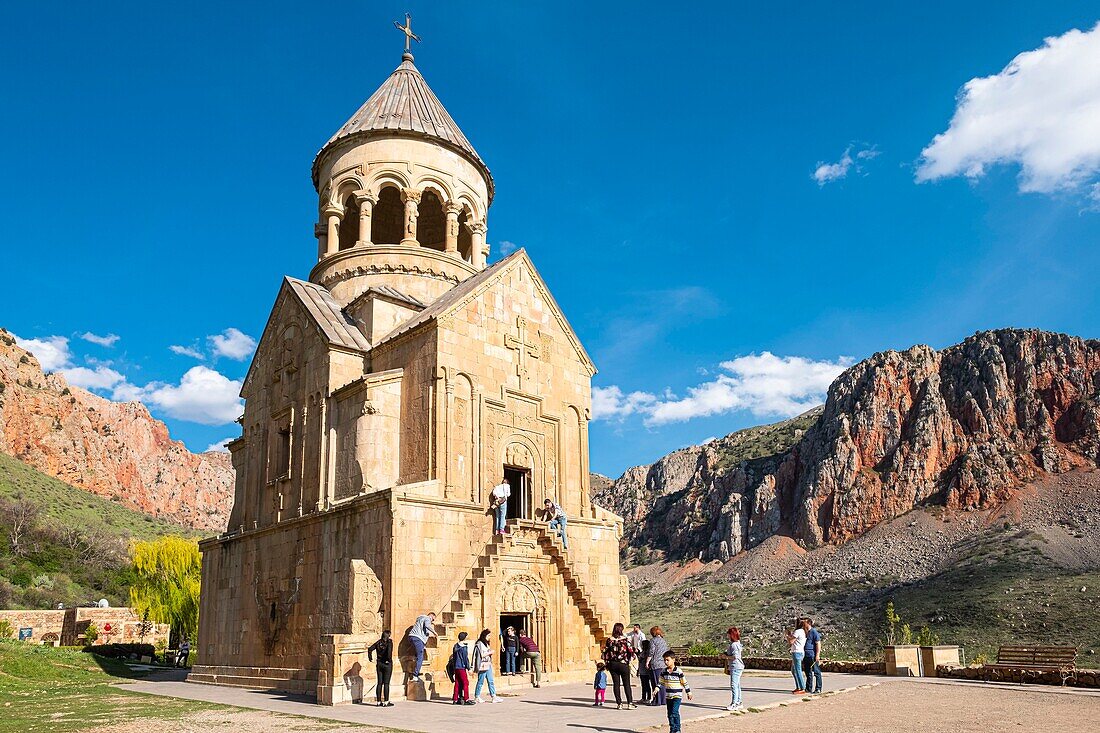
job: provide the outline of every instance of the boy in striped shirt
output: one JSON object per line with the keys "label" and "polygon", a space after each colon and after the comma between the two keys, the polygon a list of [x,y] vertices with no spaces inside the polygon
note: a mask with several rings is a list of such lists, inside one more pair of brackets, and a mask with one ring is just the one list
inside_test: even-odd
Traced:
{"label": "boy in striped shirt", "polygon": [[671,650],[662,655],[666,668],[661,672],[659,680],[665,694],[667,715],[670,727],[670,733],[681,733],[681,720],[679,710],[682,698],[685,694],[688,700],[692,700],[692,693],[686,681],[684,673],[677,667],[675,655]]}

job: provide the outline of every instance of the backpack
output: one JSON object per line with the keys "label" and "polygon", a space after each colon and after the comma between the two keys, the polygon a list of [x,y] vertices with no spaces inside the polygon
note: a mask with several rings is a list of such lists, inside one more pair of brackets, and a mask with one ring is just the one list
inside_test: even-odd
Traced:
{"label": "backpack", "polygon": [[455,657],[456,653],[453,650],[446,666],[446,673],[450,681],[453,683],[456,678]]}

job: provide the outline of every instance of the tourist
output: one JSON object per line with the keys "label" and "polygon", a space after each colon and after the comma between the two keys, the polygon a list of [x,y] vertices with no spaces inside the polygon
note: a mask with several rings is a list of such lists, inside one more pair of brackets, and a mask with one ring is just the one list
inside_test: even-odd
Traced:
{"label": "tourist", "polygon": [[469,650],[465,640],[469,637],[466,631],[458,633],[458,642],[453,646],[452,655],[454,674],[454,690],[452,701],[454,705],[474,704],[470,697],[470,692],[468,672],[470,667]]}
{"label": "tourist", "polygon": [[797,619],[794,631],[787,631],[787,640],[790,646],[790,654],[792,661],[792,674],[794,678],[796,687],[791,694],[805,694],[805,687],[802,669],[802,663],[804,655],[806,639],[806,635],[804,631],[801,627],[801,619]]}
{"label": "tourist", "polygon": [[731,703],[727,706],[727,710],[734,711],[742,707],[741,677],[745,667],[743,659],[743,648],[740,630],[736,627],[730,627],[727,632],[729,643],[723,655],[726,665],[726,670],[730,677]]}
{"label": "tourist", "polygon": [[512,676],[516,674],[517,668],[518,642],[516,632],[512,626],[508,626],[502,636],[502,652],[504,656],[504,665],[503,676]]}
{"label": "tourist", "polygon": [[481,697],[482,684],[487,684],[492,703],[501,702],[496,694],[495,683],[493,673],[493,651],[489,643],[491,633],[490,629],[484,629],[479,636],[474,648],[472,666],[478,675],[474,693],[474,697],[476,704],[485,702]]}
{"label": "tourist", "polygon": [[664,669],[661,674],[660,683],[666,699],[666,709],[671,733],[680,733],[681,729],[680,704],[685,693],[689,702],[693,696],[684,674],[677,666],[675,654],[671,651],[666,651],[663,656]]}
{"label": "tourist", "polygon": [[802,665],[807,691],[811,694],[818,694],[822,693],[821,652],[821,634],[813,625],[813,620],[807,617],[802,620],[802,629],[806,635],[806,640]]}
{"label": "tourist", "polygon": [[390,630],[384,630],[378,640],[368,648],[368,661],[375,661],[376,681],[376,707],[394,706],[390,699],[390,684],[393,663],[392,659],[393,645]]}
{"label": "tourist", "polygon": [[434,612],[429,613],[418,617],[409,633],[409,638],[415,649],[415,665],[413,679],[418,680],[420,679],[422,665],[425,658],[425,647],[429,637],[436,636],[434,625],[436,616]]}
{"label": "tourist", "polygon": [[639,676],[641,684],[641,704],[648,704],[652,702],[655,686],[653,675],[649,663],[651,643],[649,639],[643,639],[641,653],[639,657]]}
{"label": "tourist", "polygon": [[614,625],[611,638],[607,640],[602,656],[613,681],[614,692],[618,709],[623,709],[621,686],[625,686],[626,706],[630,709],[638,708],[633,701],[630,671],[630,662],[634,655],[634,651],[630,643],[623,634],[624,625],[619,622]]}
{"label": "tourist", "polygon": [[543,669],[541,654],[538,646],[534,640],[529,637],[523,629],[520,629],[518,633],[518,643],[523,651],[523,658],[531,662],[531,667],[535,675],[534,687],[537,688],[541,686],[541,681]]}
{"label": "tourist", "polygon": [[593,685],[595,693],[595,699],[594,706],[601,707],[604,705],[608,678],[604,663],[601,661],[597,663],[597,672],[596,672]]}
{"label": "tourist", "polygon": [[508,479],[504,478],[501,483],[494,487],[491,492],[490,505],[494,512],[494,535],[502,535],[506,533],[506,524],[507,506],[510,495],[510,485]]}
{"label": "tourist", "polygon": [[184,636],[178,649],[175,664],[176,667],[182,667],[186,668],[188,666],[188,662],[190,650],[190,644],[188,637]]}
{"label": "tourist", "polygon": [[632,625],[632,629],[627,635],[627,637],[635,651],[636,655],[640,657],[642,650],[642,642],[646,640],[646,636],[641,629],[640,624],[636,623]]}
{"label": "tourist", "polygon": [[653,689],[650,704],[655,705],[662,705],[666,702],[663,691],[660,685],[660,676],[665,667],[663,659],[663,654],[671,649],[660,626],[653,626],[650,631],[651,638],[649,650],[647,670],[651,676]]}
{"label": "tourist", "polygon": [[544,513],[545,517],[548,522],[548,529],[552,530],[557,529],[564,548],[568,550],[567,525],[567,518],[563,509],[548,498],[544,500]]}

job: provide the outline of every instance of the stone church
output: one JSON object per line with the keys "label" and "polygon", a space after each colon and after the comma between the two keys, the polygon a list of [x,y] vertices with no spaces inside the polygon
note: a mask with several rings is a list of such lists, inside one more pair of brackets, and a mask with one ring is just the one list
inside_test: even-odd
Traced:
{"label": "stone church", "polygon": [[[226,533],[204,541],[198,657],[190,681],[313,694],[327,705],[372,695],[375,674],[365,650],[387,628],[400,645],[392,684],[399,697],[413,654],[406,633],[419,614],[435,611],[438,637],[429,643],[425,686],[407,685],[410,697],[449,693],[444,667],[458,633],[523,625],[541,647],[549,680],[590,680],[600,645],[613,622],[629,618],[628,587],[617,560],[623,520],[589,500],[588,431],[593,363],[524,250],[490,264],[485,232],[495,187],[489,169],[424,80],[407,48],[400,65],[314,158],[312,176],[318,194],[317,259],[307,281],[286,277],[281,286],[243,387],[242,436],[229,444],[236,473],[235,502]],[[494,536],[487,495],[503,476],[510,479],[509,536]],[[560,503],[568,513],[569,550],[538,516],[544,497]]]}

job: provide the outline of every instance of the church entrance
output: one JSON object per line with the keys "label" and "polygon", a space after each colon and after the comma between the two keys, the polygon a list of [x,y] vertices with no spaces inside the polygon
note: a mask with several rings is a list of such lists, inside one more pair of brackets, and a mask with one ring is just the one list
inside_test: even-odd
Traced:
{"label": "church entrance", "polygon": [[511,491],[511,497],[507,505],[506,519],[531,519],[530,512],[531,499],[530,494],[530,469],[506,465],[503,470],[504,476],[508,481]]}
{"label": "church entrance", "polygon": [[[517,634],[523,628],[529,636],[534,633],[531,627],[531,614],[527,613],[509,613],[500,615],[499,631],[501,640],[500,673],[504,671],[504,651],[503,653],[505,631],[510,625]],[[524,661],[522,657],[522,648],[518,646],[517,640],[517,671],[522,671],[524,668]]]}

